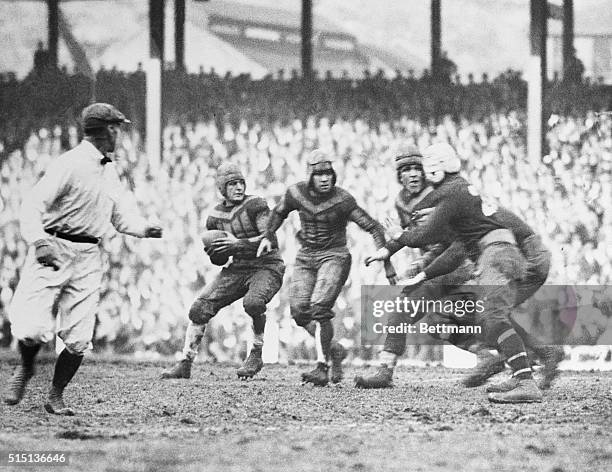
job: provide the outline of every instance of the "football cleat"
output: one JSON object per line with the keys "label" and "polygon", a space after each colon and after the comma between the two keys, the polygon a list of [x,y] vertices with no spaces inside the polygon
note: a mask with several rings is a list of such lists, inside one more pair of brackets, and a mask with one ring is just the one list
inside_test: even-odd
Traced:
{"label": "football cleat", "polygon": [[74,410],[68,407],[64,404],[63,397],[63,390],[52,386],[48,396],[47,403],[43,406],[48,413],[53,414],[65,416],[74,416],[75,414]]}
{"label": "football cleat", "polygon": [[331,347],[331,359],[332,363],[331,368],[331,383],[339,383],[344,377],[343,369],[342,364],[343,360],[347,357],[347,350],[339,343],[335,342]]}
{"label": "football cleat", "polygon": [[18,366],[9,382],[9,392],[7,396],[5,396],[4,401],[7,405],[16,405],[23,399],[28,381],[34,376],[34,369],[27,370],[22,366]]}
{"label": "football cleat", "polygon": [[372,389],[389,388],[393,387],[392,379],[393,375],[393,369],[391,369],[385,364],[381,364],[380,366],[373,375],[365,377],[359,376],[355,377],[355,385],[357,388]]}
{"label": "football cleat", "polygon": [[542,370],[544,376],[540,383],[540,387],[543,389],[549,389],[551,386],[554,380],[559,374],[558,365],[564,358],[564,351],[562,347],[558,346],[544,346],[540,347],[533,347],[534,352],[544,364]]}
{"label": "football cleat", "polygon": [[512,390],[518,386],[519,380],[515,377],[510,377],[504,381],[499,383],[489,385],[485,388],[487,393],[494,393],[507,392]]}
{"label": "football cleat", "polygon": [[246,379],[254,377],[263,367],[262,354],[262,346],[253,346],[248,357],[243,364],[237,371],[238,377],[242,379]]}
{"label": "football cleat", "polygon": [[318,361],[316,368],[309,372],[302,373],[302,381],[306,383],[311,383],[316,386],[326,386],[329,381],[328,373],[329,367],[324,363]]}
{"label": "football cleat", "polygon": [[504,392],[490,393],[488,396],[489,401],[495,403],[528,403],[541,402],[543,397],[541,392],[533,379],[529,378],[530,379],[519,379],[515,387],[511,390]]}
{"label": "football cleat", "polygon": [[465,387],[470,388],[477,387],[484,384],[489,378],[498,373],[502,372],[505,368],[504,362],[501,357],[492,354],[487,350],[485,349],[478,352],[477,356],[478,360],[477,364],[469,375],[466,376],[462,381],[462,383]]}
{"label": "football cleat", "polygon": [[191,375],[191,371],[192,361],[184,359],[177,363],[171,368],[165,371],[161,375],[161,379],[189,379]]}

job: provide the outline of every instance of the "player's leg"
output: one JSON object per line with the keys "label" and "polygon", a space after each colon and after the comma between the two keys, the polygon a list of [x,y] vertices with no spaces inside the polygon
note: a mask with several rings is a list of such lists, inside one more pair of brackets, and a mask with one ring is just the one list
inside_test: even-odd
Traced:
{"label": "player's leg", "polygon": [[102,278],[102,266],[100,252],[96,246],[87,251],[79,252],[75,257],[72,264],[73,272],[69,281],[64,285],[59,298],[59,326],[58,335],[64,343],[65,347],[56,360],[52,382],[45,408],[50,413],[62,415],[74,415],[74,411],[65,405],[63,399],[64,390],[79,369],[85,352],[90,347],[93,335],[99,298],[99,291]]}
{"label": "player's leg", "polygon": [[[393,386],[392,381],[395,368],[399,359],[404,353],[406,349],[406,343],[407,337],[405,333],[395,331],[386,335],[384,345],[379,357],[379,364],[375,372],[369,375],[355,377],[356,388],[389,388]],[[402,296],[415,299],[435,299],[440,297],[442,293],[438,285],[434,285],[427,281],[426,283],[417,288],[407,287],[402,291]],[[389,317],[387,324],[391,326],[399,326],[404,322],[414,323],[420,320],[426,314],[424,313],[415,313],[411,316],[405,313],[392,313]]]}
{"label": "player's leg", "polygon": [[266,321],[266,306],[281,287],[284,271],[284,266],[280,264],[276,268],[264,268],[254,271],[250,276],[247,282],[248,289],[243,300],[243,305],[247,314],[252,318],[254,339],[252,347],[248,357],[237,373],[240,378],[250,378],[257,374],[263,366],[262,353],[264,341],[264,332]]}
{"label": "player's leg", "polygon": [[[516,306],[520,305],[536,293],[545,282],[550,269],[551,253],[542,243],[538,236],[534,235],[525,239],[521,247],[521,251],[525,256],[528,264],[526,276],[518,281],[517,286]],[[511,316],[510,320],[515,331],[523,341],[531,357],[539,358],[544,366],[543,371],[544,377],[539,386],[544,389],[548,389],[558,374],[558,364],[563,358],[563,350],[560,346],[546,345],[539,340],[531,333],[526,330]],[[516,386],[517,380],[514,376],[500,383],[487,386],[487,392],[504,392],[512,390]]]}
{"label": "player's leg", "polygon": [[289,286],[289,298],[290,312],[293,319],[297,325],[305,329],[313,338],[315,334],[315,326],[312,322],[311,299],[312,294],[316,282],[317,268],[317,264],[313,261],[312,256],[305,254],[303,250],[300,250],[296,257],[293,271]]}
{"label": "player's leg", "polygon": [[[318,269],[320,262],[318,255],[300,251],[297,255],[292,278],[290,284],[290,304],[291,314],[297,325],[303,327],[309,334],[315,338],[315,345],[317,353],[317,360],[323,357],[320,345],[320,325],[312,319],[312,307],[311,300],[317,280]],[[312,371],[302,373],[301,377],[304,382],[312,382],[312,375],[325,377],[324,385],[327,383],[327,370],[326,365],[323,374],[317,363],[317,368]]]}
{"label": "player's leg", "polygon": [[490,345],[495,345],[510,367],[517,382],[517,387],[508,392],[489,394],[490,401],[502,403],[517,403],[541,401],[542,395],[532,378],[532,372],[524,344],[510,323],[510,314],[516,300],[516,289],[512,281],[518,280],[525,275],[525,262],[523,257],[515,246],[504,244],[488,246],[484,249],[479,262],[480,273],[478,280],[481,290],[479,295],[484,303],[484,312],[481,318],[483,330],[486,342]]}
{"label": "player's leg", "polygon": [[193,303],[188,313],[189,321],[185,336],[185,341],[181,360],[172,367],[161,374],[161,379],[190,378],[192,364],[198,353],[200,344],[205,332],[207,324],[218,312],[222,308],[229,305],[243,296],[246,291],[245,281],[247,277],[244,272],[234,270],[230,267],[222,269],[221,273],[211,282],[207,285]]}
{"label": "player's leg", "polygon": [[[546,281],[549,273],[551,262],[551,253],[543,244],[540,237],[536,235],[532,235],[524,240],[521,249],[528,263],[527,276],[520,280],[518,285],[516,305],[519,305],[534,295]],[[565,355],[561,346],[543,343],[535,336],[524,329],[512,319],[514,329],[523,340],[526,346],[543,364],[543,372],[544,376],[540,384],[541,388],[548,389],[558,374],[558,365]]]}
{"label": "player's leg", "polygon": [[341,381],[343,377],[342,362],[347,356],[345,348],[340,344],[333,341],[334,329],[332,321],[334,317],[333,307],[349,275],[352,259],[350,253],[344,250],[333,251],[329,251],[320,258],[316,281],[310,300],[312,318],[316,325],[315,342],[317,349],[317,368],[307,380],[318,385],[323,385],[327,383],[327,372],[330,362],[332,370],[331,379],[334,384]]}
{"label": "player's leg", "polygon": [[21,361],[9,382],[9,390],[4,399],[5,403],[12,405],[19,403],[24,396],[27,384],[35,372],[34,365],[36,356],[40,349],[41,345],[53,339],[55,331],[55,322],[52,311],[55,299],[59,292],[61,286],[69,276],[71,269],[67,263],[67,259],[63,256],[61,268],[55,272],[53,268],[43,266],[35,260],[34,248],[30,248],[20,275],[20,280],[18,284],[9,309],[12,335],[18,340],[18,345]]}
{"label": "player's leg", "polygon": [[[355,386],[359,388],[389,388],[393,386],[392,381],[395,367],[399,358],[404,354],[406,347],[406,334],[396,330],[386,335],[383,347],[378,360],[379,364],[374,373],[367,375],[359,375],[355,377]],[[406,319],[404,314],[400,313],[391,313],[387,323],[388,326],[400,326]]]}

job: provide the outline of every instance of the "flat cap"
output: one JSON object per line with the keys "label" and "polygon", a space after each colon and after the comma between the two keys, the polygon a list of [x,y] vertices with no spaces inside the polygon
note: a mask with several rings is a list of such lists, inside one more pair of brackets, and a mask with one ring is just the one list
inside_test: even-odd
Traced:
{"label": "flat cap", "polygon": [[99,127],[111,123],[132,123],[118,109],[111,105],[106,103],[94,103],[84,108],[82,115],[82,124],[85,129]]}

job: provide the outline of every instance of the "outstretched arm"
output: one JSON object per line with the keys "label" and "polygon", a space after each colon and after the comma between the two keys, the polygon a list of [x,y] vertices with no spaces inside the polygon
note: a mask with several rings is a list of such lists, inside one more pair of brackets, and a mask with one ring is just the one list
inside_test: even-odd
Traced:
{"label": "outstretched arm", "polygon": [[279,202],[274,208],[267,219],[263,233],[263,237],[269,241],[275,241],[275,233],[280,227],[291,211],[297,209],[296,203],[289,189],[288,189]]}
{"label": "outstretched arm", "polygon": [[428,280],[443,275],[450,273],[459,267],[464,262],[468,255],[464,244],[459,241],[455,241],[440,254],[429,262],[422,270],[426,276]]}
{"label": "outstretched arm", "polygon": [[404,246],[419,248],[429,244],[444,242],[447,236],[447,232],[451,219],[459,213],[460,207],[456,199],[448,198],[440,203],[431,213],[424,224],[411,229],[402,233],[396,240]]}
{"label": "outstretched arm", "polygon": [[123,188],[118,175],[114,167],[107,165],[109,176],[109,181],[111,188],[110,194],[113,201],[113,207],[111,221],[116,230],[119,232],[142,238],[158,238],[162,237],[162,230],[159,226],[152,225],[142,216],[137,206],[134,195]]}
{"label": "outstretched arm", "polygon": [[297,203],[291,193],[291,189],[288,189],[285,194],[271,212],[269,217],[267,219],[263,233],[263,237],[260,242],[256,252],[256,256],[259,257],[271,251],[274,247],[278,247],[278,242],[276,238],[276,232],[280,227],[291,211],[297,209]]}
{"label": "outstretched arm", "polygon": [[[349,214],[349,220],[354,222],[360,226],[364,230],[370,233],[372,236],[378,249],[385,247],[385,238],[383,226],[377,221],[370,216],[367,212],[357,205]],[[384,261],[385,275],[391,285],[397,285],[397,275],[393,265],[388,259]]]}

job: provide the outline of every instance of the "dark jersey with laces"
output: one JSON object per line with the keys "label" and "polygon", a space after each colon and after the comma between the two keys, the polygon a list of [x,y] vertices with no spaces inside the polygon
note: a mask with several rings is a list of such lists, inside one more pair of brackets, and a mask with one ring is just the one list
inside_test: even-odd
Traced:
{"label": "dark jersey with laces", "polygon": [[[255,259],[257,248],[263,236],[270,213],[270,210],[267,203],[263,198],[251,195],[247,195],[242,202],[237,205],[232,205],[224,201],[215,206],[209,215],[206,224],[207,229],[212,230],[221,230],[226,231],[232,234],[238,239],[245,240],[245,247],[234,255],[234,259]],[[273,260],[278,261],[280,258],[277,251],[273,251],[258,259],[262,261]]]}
{"label": "dark jersey with laces", "polygon": [[[427,185],[419,194],[415,195],[403,188],[398,194],[395,201],[395,208],[402,228],[406,229],[417,226],[419,223],[418,213],[414,211],[420,208],[419,203],[434,189]],[[421,255],[417,260],[412,263],[410,271],[407,275],[412,277],[429,265],[432,261],[444,251],[448,244],[437,243],[421,247]],[[402,245],[398,243],[396,245],[389,243],[393,246],[391,252],[392,254],[401,249]]]}
{"label": "dark jersey with laces", "polygon": [[373,235],[377,248],[385,245],[384,228],[357,204],[353,196],[345,190],[335,186],[329,194],[315,194],[309,190],[307,182],[300,182],[289,187],[272,212],[266,231],[266,237],[271,240],[275,232],[292,211],[298,210],[301,225],[301,229],[296,236],[302,247],[316,250],[343,247],[347,245],[346,228],[349,221],[353,221],[363,229]]}
{"label": "dark jersey with laces", "polygon": [[424,209],[434,209],[429,213],[425,223],[409,230],[404,232],[398,239],[401,244],[411,247],[420,247],[426,244],[447,242],[451,234],[465,246],[470,257],[474,259],[479,255],[478,244],[479,240],[490,232],[499,229],[507,229],[504,225],[493,217],[497,208],[482,199],[475,188],[464,179],[456,174],[446,175],[445,180],[422,200],[417,206]]}

